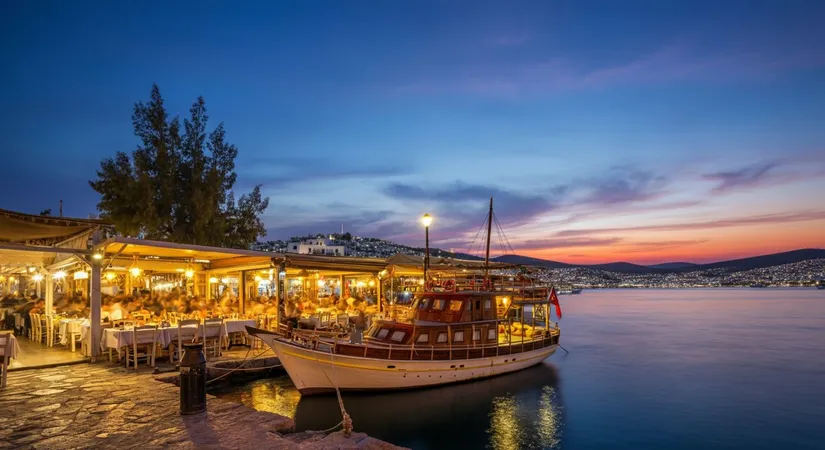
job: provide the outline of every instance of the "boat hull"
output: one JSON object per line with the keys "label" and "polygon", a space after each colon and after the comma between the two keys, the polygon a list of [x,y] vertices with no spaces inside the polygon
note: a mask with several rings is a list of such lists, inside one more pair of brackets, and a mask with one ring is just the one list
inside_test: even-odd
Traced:
{"label": "boat hull", "polygon": [[337,355],[305,348],[291,343],[276,335],[259,335],[275,352],[301,395],[332,393],[337,385],[341,391],[375,391],[413,389],[467,381],[500,375],[524,369],[540,363],[555,352],[558,346],[553,345],[542,348],[515,354],[473,359],[425,361],[390,360]]}

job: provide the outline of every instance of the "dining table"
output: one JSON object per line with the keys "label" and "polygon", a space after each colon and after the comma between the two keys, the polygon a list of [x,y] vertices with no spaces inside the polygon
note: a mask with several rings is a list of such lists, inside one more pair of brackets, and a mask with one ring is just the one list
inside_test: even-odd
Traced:
{"label": "dining table", "polygon": [[[16,359],[19,354],[21,350],[14,334],[9,331],[2,333],[10,338],[10,343],[7,348],[9,349],[9,355],[8,355],[10,359]],[[3,353],[3,348],[0,348],[0,359],[5,356]]]}

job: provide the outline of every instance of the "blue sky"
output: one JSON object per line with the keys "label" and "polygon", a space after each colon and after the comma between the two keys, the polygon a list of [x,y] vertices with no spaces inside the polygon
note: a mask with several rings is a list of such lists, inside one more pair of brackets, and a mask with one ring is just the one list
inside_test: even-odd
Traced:
{"label": "blue sky", "polygon": [[239,147],[237,191],[242,192],[261,182],[271,202],[265,218],[271,238],[341,229],[420,245],[422,232],[415,219],[427,211],[435,216],[431,237],[439,246],[465,251],[483,220],[487,197],[495,196],[498,216],[518,252],[567,261],[591,262],[622,259],[648,263],[676,259],[709,260],[796,248],[825,246],[825,126],[825,3],[812,1],[760,2],[457,2],[182,2],[172,6],[162,2],[52,2],[5,2],[0,27],[4,65],[0,103],[4,164],[2,208],[36,212],[64,201],[67,215],[84,216],[95,211],[97,196],[87,185],[102,158],[136,147],[130,120],[133,103],[147,99],[152,83],[158,84],[170,110],[183,116],[197,96],[204,95],[213,126],[223,120],[229,140]]}

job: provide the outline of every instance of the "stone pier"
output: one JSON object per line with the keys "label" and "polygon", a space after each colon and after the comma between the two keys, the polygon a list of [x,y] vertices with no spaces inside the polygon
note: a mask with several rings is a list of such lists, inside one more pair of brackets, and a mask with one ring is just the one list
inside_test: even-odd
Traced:
{"label": "stone pier", "polygon": [[357,433],[346,439],[340,432],[307,440],[303,434],[288,435],[295,428],[292,419],[267,412],[259,412],[242,405],[208,396],[208,413],[194,416],[180,416],[179,411],[179,390],[175,385],[157,381],[151,373],[91,364],[83,364],[52,368],[11,372],[8,376],[8,387],[0,390],[0,448],[57,450],[83,448],[151,449],[155,448],[218,449],[250,448],[263,449],[399,449],[391,444]]}

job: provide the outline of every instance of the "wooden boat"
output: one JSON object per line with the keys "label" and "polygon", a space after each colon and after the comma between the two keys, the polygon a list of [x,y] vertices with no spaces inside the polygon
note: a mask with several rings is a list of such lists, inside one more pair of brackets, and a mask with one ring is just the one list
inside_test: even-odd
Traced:
{"label": "wooden boat", "polygon": [[[440,385],[500,375],[520,370],[540,363],[559,348],[560,329],[550,324],[550,305],[559,306],[555,291],[550,287],[536,286],[522,278],[509,286],[501,283],[497,286],[487,270],[489,263],[489,227],[483,283],[463,283],[459,280],[445,280],[437,290],[428,279],[426,285],[431,289],[417,293],[404,318],[374,320],[360,343],[346,335],[320,331],[291,330],[282,333],[248,327],[248,332],[260,338],[274,350],[301,395],[335,392],[336,388],[342,391],[365,391],[406,389]],[[491,199],[488,227],[493,220]],[[530,309],[529,324],[525,324],[527,307]]]}

